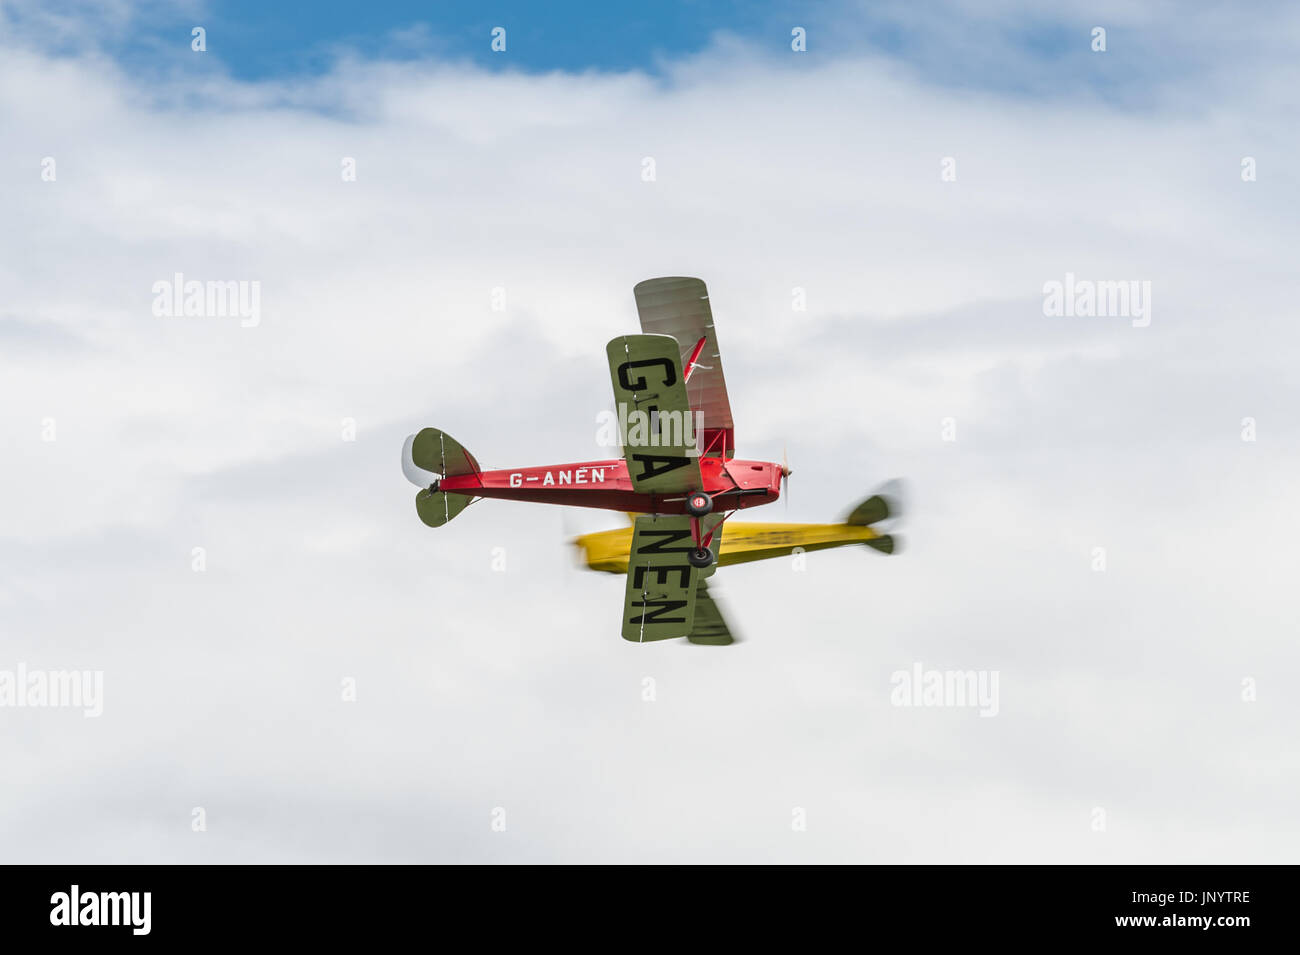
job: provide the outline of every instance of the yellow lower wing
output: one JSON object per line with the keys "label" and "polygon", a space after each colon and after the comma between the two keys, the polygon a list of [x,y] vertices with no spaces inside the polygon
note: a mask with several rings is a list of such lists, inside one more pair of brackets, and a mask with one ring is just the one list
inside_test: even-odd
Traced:
{"label": "yellow lower wing", "polygon": [[[876,541],[882,543],[889,539],[868,526],[848,524],[740,523],[730,521],[725,524],[718,560],[720,566],[750,561],[789,556],[796,547],[809,551]],[[627,573],[633,530],[629,527],[582,535],[573,541],[583,552],[586,565],[594,570],[618,573]]]}

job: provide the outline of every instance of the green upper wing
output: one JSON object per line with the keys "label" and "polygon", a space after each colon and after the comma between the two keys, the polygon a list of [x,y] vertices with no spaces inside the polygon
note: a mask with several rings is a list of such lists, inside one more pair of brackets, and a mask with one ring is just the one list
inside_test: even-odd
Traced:
{"label": "green upper wing", "polygon": [[636,518],[629,560],[621,634],[624,639],[635,642],[660,640],[688,636],[693,630],[697,592],[698,570],[689,563],[687,556],[693,547],[689,516],[642,516]]}
{"label": "green upper wing", "polygon": [[683,360],[689,358],[699,340],[704,339],[697,366],[688,384],[690,399],[701,419],[706,441],[712,441],[710,453],[730,458],[734,450],[734,428],[707,287],[699,278],[665,277],[643,281],[635,286],[634,293],[642,331],[648,334],[669,334],[677,339]]}
{"label": "green upper wing", "polygon": [[671,335],[642,335],[620,336],[608,344],[607,351],[624,453],[633,487],[637,492],[657,494],[685,494],[700,488],[702,483],[693,417],[682,373],[678,342]]}

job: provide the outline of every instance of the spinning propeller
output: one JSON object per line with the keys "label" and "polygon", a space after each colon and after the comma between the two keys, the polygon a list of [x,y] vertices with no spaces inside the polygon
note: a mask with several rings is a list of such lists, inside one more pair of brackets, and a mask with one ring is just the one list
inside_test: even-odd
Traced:
{"label": "spinning propeller", "polygon": [[783,450],[781,472],[781,495],[785,502],[785,510],[788,512],[789,499],[788,494],[788,482],[792,471],[788,464],[787,448],[783,445]]}

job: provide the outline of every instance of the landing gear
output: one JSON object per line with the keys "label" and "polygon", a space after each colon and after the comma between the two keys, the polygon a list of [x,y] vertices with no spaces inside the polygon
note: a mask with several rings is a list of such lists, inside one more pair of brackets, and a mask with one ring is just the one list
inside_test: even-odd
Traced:
{"label": "landing gear", "polygon": [[702,519],[712,511],[714,502],[708,493],[696,490],[686,497],[685,508],[690,517],[691,536],[695,546],[688,554],[688,561],[692,566],[702,569],[710,567],[714,562],[714,555],[709,546],[715,527],[721,523],[721,518],[706,532],[702,525]]}
{"label": "landing gear", "polygon": [[700,517],[707,514],[712,510],[713,502],[710,495],[700,490],[689,495],[686,500],[686,509],[689,514],[696,517]]}

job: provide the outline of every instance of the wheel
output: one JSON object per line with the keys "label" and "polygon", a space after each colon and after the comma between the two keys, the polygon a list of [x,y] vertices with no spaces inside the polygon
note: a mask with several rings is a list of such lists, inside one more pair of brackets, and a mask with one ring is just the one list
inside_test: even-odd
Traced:
{"label": "wheel", "polygon": [[710,548],[700,547],[690,551],[688,555],[688,560],[691,565],[700,568],[708,568],[713,562],[714,556]]}
{"label": "wheel", "polygon": [[694,516],[699,517],[709,513],[712,508],[712,499],[706,492],[698,491],[689,495],[686,500],[686,508],[689,513]]}

